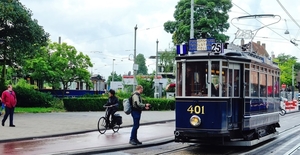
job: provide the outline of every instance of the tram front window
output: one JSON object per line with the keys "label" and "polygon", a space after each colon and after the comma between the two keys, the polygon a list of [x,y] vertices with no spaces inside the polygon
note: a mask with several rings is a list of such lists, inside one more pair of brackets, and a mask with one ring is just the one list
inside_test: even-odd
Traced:
{"label": "tram front window", "polygon": [[208,65],[206,61],[202,61],[204,62],[192,62],[186,63],[186,82],[185,87],[186,85],[186,92],[185,90],[186,96],[207,96],[207,77],[206,73],[207,69],[207,65]]}

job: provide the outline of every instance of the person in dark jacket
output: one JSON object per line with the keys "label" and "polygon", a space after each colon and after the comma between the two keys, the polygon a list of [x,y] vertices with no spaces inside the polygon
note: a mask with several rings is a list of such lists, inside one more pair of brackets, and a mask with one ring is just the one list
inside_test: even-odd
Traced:
{"label": "person in dark jacket", "polygon": [[17,100],[15,92],[12,89],[12,85],[8,85],[7,90],[5,90],[2,94],[1,99],[2,97],[2,101],[5,105],[5,114],[2,120],[2,126],[6,125],[5,124],[5,122],[9,115],[10,120],[9,124],[11,124],[8,126],[12,127],[16,127],[15,126],[13,123],[13,119],[14,109],[17,103]]}
{"label": "person in dark jacket", "polygon": [[[107,122],[105,123],[108,125],[110,121],[110,117],[112,121],[112,118],[113,116],[118,109],[119,101],[117,97],[115,95],[115,91],[112,89],[110,89],[109,92],[109,97],[107,103],[103,106],[109,106],[108,108],[108,112],[106,118]],[[112,127],[111,125],[110,127]]]}
{"label": "person in dark jacket", "polygon": [[143,144],[137,138],[137,131],[140,125],[140,121],[142,110],[147,109],[145,110],[149,110],[151,105],[147,103],[147,104],[142,103],[142,100],[140,96],[141,95],[143,91],[143,87],[141,85],[137,85],[136,87],[136,91],[133,93],[132,98],[132,108],[131,115],[133,119],[133,125],[131,133],[131,135],[130,139],[129,144],[134,145],[138,145]]}

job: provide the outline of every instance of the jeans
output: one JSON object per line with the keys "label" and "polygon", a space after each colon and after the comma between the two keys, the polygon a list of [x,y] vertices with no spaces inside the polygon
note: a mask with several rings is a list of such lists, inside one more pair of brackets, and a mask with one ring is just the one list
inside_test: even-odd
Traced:
{"label": "jeans", "polygon": [[106,118],[106,122],[107,120],[106,124],[108,125],[110,123],[110,119],[112,122],[113,116],[116,112],[116,110],[114,109],[110,109],[112,108],[108,109],[108,112]]}
{"label": "jeans", "polygon": [[10,120],[9,125],[14,125],[13,122],[13,120],[14,108],[11,108],[5,107],[5,114],[2,121],[4,124],[9,114],[9,118]]}
{"label": "jeans", "polygon": [[132,128],[130,140],[137,140],[137,131],[140,125],[141,111],[133,110],[131,111],[131,115],[133,119],[133,126]]}

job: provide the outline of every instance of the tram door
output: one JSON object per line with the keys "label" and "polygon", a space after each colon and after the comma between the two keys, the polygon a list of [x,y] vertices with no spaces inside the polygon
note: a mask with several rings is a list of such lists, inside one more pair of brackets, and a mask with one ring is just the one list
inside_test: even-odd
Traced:
{"label": "tram door", "polygon": [[241,97],[242,94],[240,93],[241,87],[241,81],[243,81],[241,77],[241,64],[233,63],[229,63],[228,72],[228,88],[229,106],[229,113],[228,120],[229,126],[227,127],[234,129],[234,128],[238,128],[238,121],[239,115],[238,117],[240,107],[244,104],[240,103],[242,102]]}

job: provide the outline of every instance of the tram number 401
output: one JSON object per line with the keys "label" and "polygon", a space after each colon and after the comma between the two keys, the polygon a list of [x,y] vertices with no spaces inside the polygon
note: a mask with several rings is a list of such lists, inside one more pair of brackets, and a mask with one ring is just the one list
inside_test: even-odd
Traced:
{"label": "tram number 401", "polygon": [[187,110],[189,112],[192,114],[194,113],[197,114],[204,114],[204,106],[195,105],[197,106],[190,105]]}

